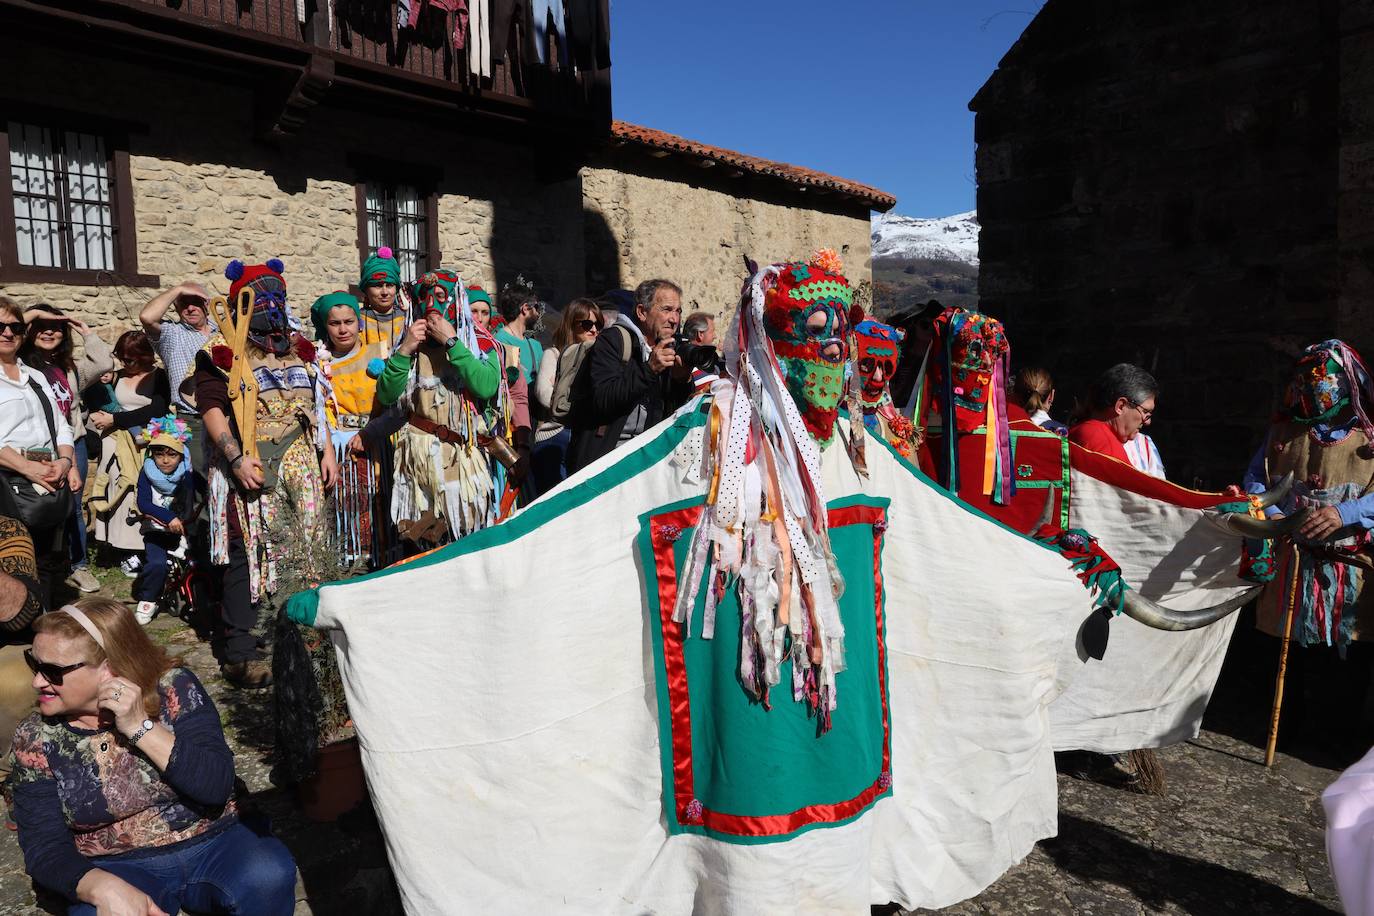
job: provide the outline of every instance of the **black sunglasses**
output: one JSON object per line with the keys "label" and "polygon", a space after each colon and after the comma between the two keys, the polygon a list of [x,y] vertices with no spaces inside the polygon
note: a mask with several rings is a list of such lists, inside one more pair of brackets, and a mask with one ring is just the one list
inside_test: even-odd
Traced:
{"label": "black sunglasses", "polygon": [[0,334],[6,330],[10,331],[13,336],[20,337],[25,333],[26,325],[24,321],[14,321],[6,322],[0,321]]}
{"label": "black sunglasses", "polygon": [[85,666],[87,662],[80,662],[64,666],[60,666],[52,663],[40,662],[34,657],[30,649],[25,649],[23,654],[26,662],[31,671],[42,676],[46,682],[53,686],[62,686],[64,677],[69,673]]}
{"label": "black sunglasses", "polygon": [[599,324],[600,323],[593,319],[584,319],[576,322],[577,327],[580,331],[585,332],[598,328]]}

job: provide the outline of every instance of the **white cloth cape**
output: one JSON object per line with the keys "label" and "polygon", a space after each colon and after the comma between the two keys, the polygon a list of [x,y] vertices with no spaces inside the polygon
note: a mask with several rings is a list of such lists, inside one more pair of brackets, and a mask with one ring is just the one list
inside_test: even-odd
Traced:
{"label": "white cloth cape", "polygon": [[[1196,737],[1238,617],[1234,614],[1215,624],[1185,633],[1154,630],[1123,615],[1113,618],[1104,659],[1086,661],[1063,695],[1050,707],[1055,750],[1079,749],[1107,753],[1166,746]],[[1141,595],[1180,612],[1201,609],[1233,598],[1254,585],[1238,578],[1241,541],[1212,522],[1206,510],[1179,504],[1204,502],[1205,496],[1155,479],[1119,461],[1072,446],[1070,526],[1088,531],[1120,566],[1126,583]]]}
{"label": "white cloth cape", "polygon": [[[642,514],[706,490],[667,457],[673,448],[699,448],[704,426],[694,404],[583,470],[509,521],[427,557],[373,576],[321,588],[316,625],[332,631],[370,788],[408,913],[866,913],[873,902],[940,908],[980,892],[1056,828],[1056,788],[1047,708],[1079,665],[1069,649],[1089,598],[1062,557],[954,500],[872,439],[868,449],[869,481],[858,478],[839,444],[824,453],[824,487],[831,502],[860,492],[891,498],[883,555],[894,792],[844,826],[811,830],[785,842],[749,846],[667,832],[644,576],[634,551]],[[836,716],[845,716],[843,673]]]}

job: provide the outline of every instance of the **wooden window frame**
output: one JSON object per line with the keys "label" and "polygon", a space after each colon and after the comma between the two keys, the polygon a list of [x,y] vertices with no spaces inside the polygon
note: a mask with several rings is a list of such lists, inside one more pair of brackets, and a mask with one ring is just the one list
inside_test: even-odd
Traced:
{"label": "wooden window frame", "polygon": [[[129,159],[129,135],[140,128],[98,116],[0,101],[0,159],[6,171],[5,181],[0,190],[0,283],[38,283],[75,286],[118,286],[155,288],[161,285],[160,277],[138,272],[137,240]],[[72,269],[23,265],[19,263],[10,160],[10,142],[8,125],[11,121],[47,128],[54,131],[73,131],[100,136],[105,144],[107,172],[111,179],[111,209],[114,269]]]}
{"label": "wooden window frame", "polygon": [[355,173],[355,201],[359,271],[370,253],[367,234],[366,186],[369,182],[390,185],[405,184],[416,188],[425,205],[425,225],[426,263],[418,274],[437,269],[443,264],[439,238],[439,197],[438,190],[442,177],[442,170],[430,164],[404,163],[355,154],[350,154],[347,161]]}

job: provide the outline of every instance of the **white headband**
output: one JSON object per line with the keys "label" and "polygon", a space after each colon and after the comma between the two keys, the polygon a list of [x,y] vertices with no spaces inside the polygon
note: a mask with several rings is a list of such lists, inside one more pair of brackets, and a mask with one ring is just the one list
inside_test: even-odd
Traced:
{"label": "white headband", "polygon": [[60,612],[65,612],[75,620],[94,640],[101,649],[105,649],[104,640],[99,630],[83,611],[72,605],[66,605],[59,609]]}

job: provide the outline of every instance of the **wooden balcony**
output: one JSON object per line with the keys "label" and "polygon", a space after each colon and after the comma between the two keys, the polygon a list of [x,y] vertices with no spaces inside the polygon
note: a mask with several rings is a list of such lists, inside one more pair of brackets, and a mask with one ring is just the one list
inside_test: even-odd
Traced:
{"label": "wooden balcony", "polygon": [[[490,75],[469,72],[467,52],[452,47],[452,14],[425,5],[414,28],[398,28],[395,3],[355,0],[301,0],[305,18],[298,13],[297,0],[0,0],[0,12],[16,15],[26,24],[46,18],[49,28],[70,24],[89,36],[93,27],[123,36],[122,46],[170,44],[199,57],[234,59],[254,67],[244,73],[258,84],[271,72],[286,87],[280,113],[269,112],[265,132],[290,135],[303,121],[304,113],[328,94],[382,94],[404,107],[436,105],[518,124],[609,135],[610,124],[610,61],[589,58],[585,69],[577,66],[574,52],[564,53],[565,67],[551,35],[544,64],[537,60],[525,21],[513,26],[504,55],[490,64]],[[571,8],[598,0],[567,0]],[[592,47],[608,43],[604,35]]]}

